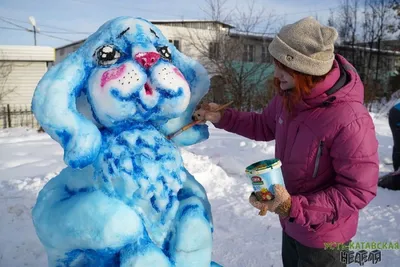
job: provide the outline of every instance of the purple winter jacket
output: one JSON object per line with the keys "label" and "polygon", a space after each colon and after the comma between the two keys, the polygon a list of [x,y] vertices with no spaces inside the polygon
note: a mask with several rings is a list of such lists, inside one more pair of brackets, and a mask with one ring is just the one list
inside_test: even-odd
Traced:
{"label": "purple winter jacket", "polygon": [[289,218],[280,219],[282,227],[285,232],[303,245],[316,248],[324,248],[324,243],[333,242],[348,242],[357,232],[359,210],[363,208],[376,196],[379,171],[378,144],[372,119],[363,104],[364,87],[354,67],[343,56],[337,55],[333,67],[325,80],[316,85],[311,94],[296,106],[296,115],[290,119],[282,106],[282,97],[275,96],[261,114],[250,112],[240,112],[227,108],[223,117],[216,127],[258,141],[276,141],[275,156],[281,160],[285,185],[292,198],[292,205]]}

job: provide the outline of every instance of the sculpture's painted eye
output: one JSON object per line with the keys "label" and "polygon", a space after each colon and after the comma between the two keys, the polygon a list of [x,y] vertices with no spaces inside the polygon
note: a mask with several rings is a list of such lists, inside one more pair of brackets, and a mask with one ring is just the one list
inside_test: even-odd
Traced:
{"label": "sculpture's painted eye", "polygon": [[159,47],[158,46],[157,51],[160,53],[161,57],[167,60],[171,60],[171,52],[168,46],[161,46],[163,47]]}
{"label": "sculpture's painted eye", "polygon": [[120,53],[114,46],[110,45],[104,45],[97,49],[97,50],[95,53],[96,58],[99,64],[103,66],[108,66],[116,63],[120,57],[121,55]]}

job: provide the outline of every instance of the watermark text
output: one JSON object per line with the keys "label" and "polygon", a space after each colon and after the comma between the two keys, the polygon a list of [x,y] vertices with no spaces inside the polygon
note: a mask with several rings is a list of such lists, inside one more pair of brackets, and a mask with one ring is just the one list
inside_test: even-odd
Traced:
{"label": "watermark text", "polygon": [[345,250],[340,252],[340,260],[342,263],[349,264],[356,263],[362,266],[367,262],[371,262],[372,264],[376,264],[382,261],[382,252],[378,250],[369,251],[365,250],[355,251],[345,251]]}
{"label": "watermark text", "polygon": [[399,250],[400,248],[399,242],[350,242],[347,244],[336,242],[330,242],[324,244],[326,250],[330,249],[331,250]]}

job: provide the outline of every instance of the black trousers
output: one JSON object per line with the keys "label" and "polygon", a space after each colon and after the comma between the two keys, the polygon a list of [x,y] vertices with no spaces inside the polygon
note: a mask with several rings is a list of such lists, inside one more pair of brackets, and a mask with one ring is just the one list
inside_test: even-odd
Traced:
{"label": "black trousers", "polygon": [[305,246],[300,243],[283,232],[282,241],[282,258],[284,267],[344,267],[347,265],[341,262],[340,257],[340,250],[336,249],[313,248]]}
{"label": "black trousers", "polygon": [[392,153],[393,167],[395,171],[400,167],[400,110],[396,109],[397,108],[392,107],[389,112],[389,116],[388,117],[389,121],[389,125],[393,136],[393,148]]}

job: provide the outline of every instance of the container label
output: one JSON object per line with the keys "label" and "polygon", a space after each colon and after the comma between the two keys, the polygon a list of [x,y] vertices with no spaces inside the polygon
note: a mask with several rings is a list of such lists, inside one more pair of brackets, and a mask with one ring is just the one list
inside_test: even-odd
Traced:
{"label": "container label", "polygon": [[264,183],[262,178],[258,176],[254,176],[250,179],[252,180],[252,184],[255,185],[263,185]]}

